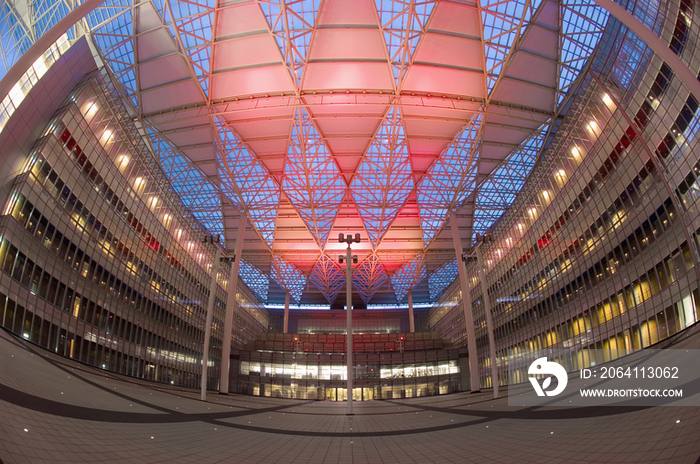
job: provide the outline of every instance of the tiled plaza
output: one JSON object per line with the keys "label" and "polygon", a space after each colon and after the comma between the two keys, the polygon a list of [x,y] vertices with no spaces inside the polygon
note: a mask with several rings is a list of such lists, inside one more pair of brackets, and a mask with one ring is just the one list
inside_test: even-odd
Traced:
{"label": "tiled plaza", "polygon": [[[477,395],[464,393],[415,399],[355,403],[355,416],[347,417],[345,403],[317,402],[209,393],[207,403],[199,401],[199,391],[134,380],[75,363],[42,350],[2,331],[0,337],[0,458],[5,464],[102,462],[107,463],[380,463],[600,463],[604,462],[695,463],[700,455],[700,416],[698,408],[515,408],[507,406],[507,399],[492,400],[490,390]],[[677,347],[696,347],[698,335],[676,342]]]}

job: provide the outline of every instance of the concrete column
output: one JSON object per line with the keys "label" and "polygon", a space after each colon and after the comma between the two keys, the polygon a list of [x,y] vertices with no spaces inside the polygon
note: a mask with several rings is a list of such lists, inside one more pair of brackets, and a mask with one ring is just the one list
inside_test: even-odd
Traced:
{"label": "concrete column", "polygon": [[413,333],[415,332],[415,326],[414,315],[413,306],[412,293],[410,290],[408,293],[408,306],[409,316],[410,332]]}
{"label": "concrete column", "polygon": [[207,303],[203,353],[202,360],[202,370],[200,386],[201,390],[201,400],[206,402],[206,393],[207,377],[209,350],[210,344],[211,330],[213,315],[213,305],[215,297],[217,285],[217,277],[219,268],[220,254],[221,254],[219,246],[217,244],[216,247],[215,257],[212,266],[212,273],[209,291],[209,299]]}
{"label": "concrete column", "polygon": [[236,298],[238,277],[240,266],[240,258],[242,251],[247,220],[245,215],[241,214],[238,232],[234,248],[234,260],[231,265],[228,289],[222,346],[222,351],[220,387],[219,394],[229,394],[230,357],[232,337],[233,319],[234,314],[237,308],[237,303]]}
{"label": "concrete column", "polygon": [[289,291],[286,291],[285,298],[284,318],[283,327],[283,333],[287,334],[288,332],[289,315],[290,295]]}
{"label": "concrete column", "polygon": [[496,360],[495,349],[494,329],[491,311],[490,299],[488,293],[488,289],[484,267],[480,249],[481,245],[479,244],[476,248],[478,273],[481,287],[483,295],[484,307],[486,318],[489,346],[489,351],[492,375],[492,380],[494,399],[499,398],[498,368]]}
{"label": "concrete column", "polygon": [[469,288],[465,264],[462,258],[463,251],[458,229],[456,222],[456,216],[454,212],[450,212],[450,223],[457,260],[462,296],[462,300],[467,336],[467,344],[469,360],[470,380],[470,387],[472,392],[476,392],[480,391],[480,386],[475,333],[470,296]]}

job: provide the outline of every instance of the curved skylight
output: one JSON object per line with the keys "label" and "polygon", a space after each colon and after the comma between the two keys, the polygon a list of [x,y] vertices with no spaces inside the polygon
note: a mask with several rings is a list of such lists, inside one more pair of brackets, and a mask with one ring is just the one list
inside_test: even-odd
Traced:
{"label": "curved skylight", "polygon": [[[476,233],[484,233],[509,208],[528,176],[557,117],[559,106],[593,53],[607,23],[608,14],[591,0],[484,0],[474,3],[378,0],[327,0],[218,2],[154,0],[136,4],[122,0],[106,0],[68,34],[72,38],[80,31],[89,30],[101,60],[108,66],[133,114],[142,122],[165,171],[182,200],[209,231],[223,234],[230,248],[238,233],[224,221],[226,207],[245,213],[251,226],[246,243],[256,236],[259,245],[248,247],[242,252],[249,285],[261,300],[279,304],[287,291],[296,302],[312,304],[331,302],[343,291],[344,272],[335,262],[346,246],[337,243],[337,233],[360,233],[364,241],[352,247],[360,262],[352,280],[365,303],[402,303],[410,290],[416,302],[434,302],[458,274],[447,221],[450,211],[461,211],[460,233],[466,245]],[[24,16],[12,0],[3,0],[0,24],[3,74],[29,46],[73,8],[68,0],[31,1]]]}

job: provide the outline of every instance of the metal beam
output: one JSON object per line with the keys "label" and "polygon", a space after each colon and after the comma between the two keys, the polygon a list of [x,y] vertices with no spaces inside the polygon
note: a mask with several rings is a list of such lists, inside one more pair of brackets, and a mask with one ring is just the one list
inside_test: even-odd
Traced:
{"label": "metal beam", "polygon": [[74,9],[35,42],[18,60],[0,81],[0,98],[4,98],[22,76],[44,52],[64,34],[69,29],[89,13],[104,2],[106,0],[86,0]]}

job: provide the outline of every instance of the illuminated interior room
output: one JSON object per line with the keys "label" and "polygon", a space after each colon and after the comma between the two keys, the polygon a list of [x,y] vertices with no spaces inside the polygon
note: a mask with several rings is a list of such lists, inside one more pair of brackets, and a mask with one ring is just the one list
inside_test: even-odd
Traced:
{"label": "illuminated interior room", "polygon": [[632,462],[700,463],[700,405],[522,406],[514,398],[530,386],[532,352],[553,357],[569,376],[659,349],[700,350],[700,143],[695,138],[700,128],[700,4],[694,0],[268,0],[83,0],[0,0],[0,463],[79,462],[332,462],[337,463]]}

